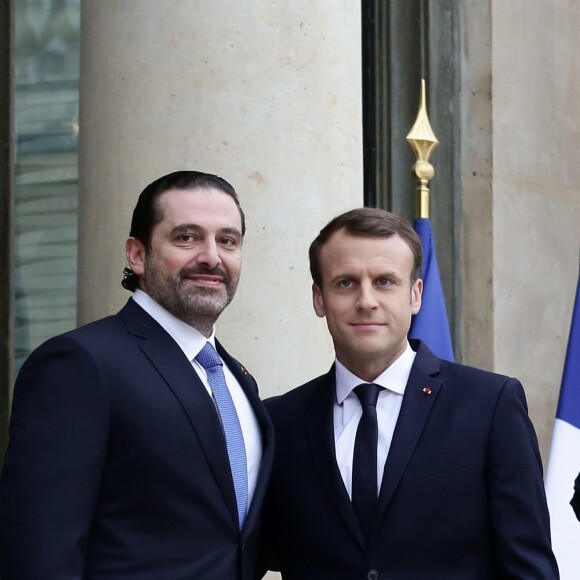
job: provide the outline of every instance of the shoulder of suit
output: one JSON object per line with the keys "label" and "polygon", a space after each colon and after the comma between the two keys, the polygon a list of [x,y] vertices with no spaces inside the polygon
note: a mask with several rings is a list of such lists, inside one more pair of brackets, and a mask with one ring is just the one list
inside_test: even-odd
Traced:
{"label": "shoulder of suit", "polygon": [[440,361],[441,367],[441,371],[461,377],[471,377],[481,381],[504,382],[510,378],[509,376],[491,371],[459,363],[452,362],[441,359]]}
{"label": "shoulder of suit", "polygon": [[522,392],[523,387],[518,379],[509,376],[462,364],[441,360],[440,372],[435,378],[441,380],[447,391],[453,393],[460,391],[471,396],[496,399],[505,388],[514,393]]}
{"label": "shoulder of suit", "polygon": [[449,361],[438,357],[421,340],[411,339],[410,342],[413,349],[417,352],[414,364],[418,369],[430,375],[437,376],[442,379],[451,378],[471,379],[480,382],[486,382],[496,384],[502,384],[511,378],[505,375],[466,365]]}
{"label": "shoulder of suit", "polygon": [[89,351],[97,350],[114,351],[118,346],[118,340],[128,335],[123,321],[116,315],[113,315],[88,323],[66,332],[48,339],[37,348],[33,352],[40,355],[46,352],[51,352],[55,350],[65,352],[79,349]]}
{"label": "shoulder of suit", "polygon": [[102,335],[106,335],[116,328],[123,328],[123,324],[117,315],[111,315],[106,317],[87,323],[61,334],[48,339],[50,341],[66,340],[81,341],[86,338],[88,338]]}
{"label": "shoulder of suit", "polygon": [[299,386],[292,388],[286,392],[279,395],[268,398],[264,402],[268,409],[274,409],[302,403],[319,394],[321,390],[332,387],[332,376],[330,372],[313,379]]}

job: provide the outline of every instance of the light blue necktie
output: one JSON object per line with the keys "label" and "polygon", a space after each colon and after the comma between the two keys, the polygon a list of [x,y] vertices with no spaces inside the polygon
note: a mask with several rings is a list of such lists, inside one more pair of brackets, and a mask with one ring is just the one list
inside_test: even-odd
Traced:
{"label": "light blue necktie", "polygon": [[221,421],[225,437],[233,480],[237,503],[240,529],[242,529],[247,512],[248,502],[248,489],[247,464],[244,440],[239,419],[229,390],[226,383],[222,367],[222,362],[213,346],[208,341],[203,348],[195,358],[205,369]]}

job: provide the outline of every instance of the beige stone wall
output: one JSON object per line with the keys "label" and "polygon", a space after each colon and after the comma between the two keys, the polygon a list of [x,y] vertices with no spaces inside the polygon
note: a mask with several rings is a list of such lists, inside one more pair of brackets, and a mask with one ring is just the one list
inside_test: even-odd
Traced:
{"label": "beige stone wall", "polygon": [[[173,0],[170,10],[157,0],[88,0],[82,4],[81,151],[81,202],[79,264],[79,307],[81,323],[117,310],[129,295],[118,285],[124,261],[123,246],[136,196],[145,185],[160,174],[177,169],[195,168],[218,173],[236,185],[249,218],[244,267],[239,294],[218,325],[218,335],[260,380],[264,396],[280,392],[326,370],[333,356],[324,323],[312,314],[306,252],[310,240],[331,216],[362,203],[362,167],[360,39],[360,5],[342,0],[316,0],[281,4],[258,0],[243,6],[225,0],[203,3],[193,0]],[[574,51],[580,17],[580,8],[573,0],[539,1],[468,0],[460,3],[461,131],[461,282],[463,291],[460,328],[463,362],[520,377],[524,384],[546,462],[563,364],[578,268],[580,199],[577,189],[580,171],[575,154],[580,122],[580,83]]]}
{"label": "beige stone wall", "polygon": [[494,354],[496,370],[519,377],[524,382],[532,417],[539,437],[546,464],[561,378],[578,272],[580,239],[580,165],[577,152],[580,141],[580,70],[576,50],[580,25],[580,5],[574,0],[556,0],[551,2],[522,0],[508,2],[497,0],[492,3],[492,31],[493,185],[493,285]]}
{"label": "beige stone wall", "polygon": [[469,0],[459,3],[460,55],[459,63],[461,80],[460,91],[460,198],[459,242],[461,302],[459,314],[459,344],[455,345],[460,354],[460,362],[488,370],[494,370],[493,269],[493,134],[491,88],[492,82],[491,27],[491,11],[490,0]]}
{"label": "beige stone wall", "polygon": [[171,7],[157,0],[89,0],[82,3],[81,140],[80,175],[81,183],[79,285],[79,317],[81,323],[117,310],[129,296],[119,285],[124,260],[124,243],[136,197],[146,184],[162,174],[179,169],[197,169],[220,174],[237,188],[248,218],[242,278],[237,297],[218,323],[218,336],[259,380],[263,396],[286,390],[328,369],[334,357],[323,321],[316,318],[311,307],[307,247],[320,228],[335,214],[362,203],[362,160],[360,32],[360,4],[341,0],[324,0],[275,3],[265,0],[251,2],[172,0]]}

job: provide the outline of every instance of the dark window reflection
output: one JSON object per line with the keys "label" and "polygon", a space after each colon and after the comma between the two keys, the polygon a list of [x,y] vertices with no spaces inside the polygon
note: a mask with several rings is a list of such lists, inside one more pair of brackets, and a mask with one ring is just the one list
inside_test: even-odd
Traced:
{"label": "dark window reflection", "polygon": [[14,204],[15,261],[15,365],[16,371],[30,351],[49,337],[74,327],[76,316],[76,282],[78,169],[77,164],[80,0],[18,0],[15,4],[15,99],[16,156]]}

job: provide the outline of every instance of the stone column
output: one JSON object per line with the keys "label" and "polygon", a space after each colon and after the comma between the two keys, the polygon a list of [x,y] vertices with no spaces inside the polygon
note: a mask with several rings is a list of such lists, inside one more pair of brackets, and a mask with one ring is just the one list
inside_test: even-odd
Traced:
{"label": "stone column", "polygon": [[319,230],[335,214],[363,203],[362,178],[360,4],[342,0],[300,0],[289,3],[179,0],[87,0],[82,2],[81,33],[79,280],[78,303],[80,324],[118,310],[130,295],[120,285],[131,212],[142,188],[160,175],[179,169],[196,169],[219,174],[235,185],[248,218],[242,278],[237,297],[218,322],[217,335],[259,380],[263,396],[284,391],[328,369],[334,357],[324,322],[315,317],[311,305],[307,247]]}
{"label": "stone column", "polygon": [[493,2],[493,123],[494,209],[493,213],[495,364],[497,370],[519,376],[525,385],[531,414],[542,446],[543,456],[547,457],[558,397],[578,275],[580,212],[578,146],[580,131],[578,102],[580,95],[577,59],[574,53],[580,22],[580,11],[575,0],[561,0],[557,8],[540,1],[515,0],[509,3]]}
{"label": "stone column", "polygon": [[524,386],[531,416],[539,439],[543,460],[547,462],[572,312],[578,269],[578,229],[580,222],[580,165],[577,161],[579,83],[574,49],[580,17],[575,0],[562,0],[557,11],[541,0],[505,2],[469,0],[460,3],[461,27],[462,120],[461,127],[461,278],[463,302],[461,312],[461,345],[464,362],[520,378]]}

